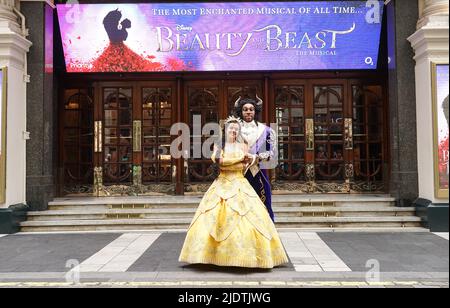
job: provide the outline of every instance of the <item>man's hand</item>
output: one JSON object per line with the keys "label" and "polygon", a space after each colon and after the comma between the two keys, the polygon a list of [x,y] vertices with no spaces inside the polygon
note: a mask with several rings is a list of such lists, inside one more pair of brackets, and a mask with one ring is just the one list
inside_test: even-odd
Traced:
{"label": "man's hand", "polygon": [[246,155],[244,161],[245,164],[251,164],[255,158],[255,155],[249,153],[247,154]]}

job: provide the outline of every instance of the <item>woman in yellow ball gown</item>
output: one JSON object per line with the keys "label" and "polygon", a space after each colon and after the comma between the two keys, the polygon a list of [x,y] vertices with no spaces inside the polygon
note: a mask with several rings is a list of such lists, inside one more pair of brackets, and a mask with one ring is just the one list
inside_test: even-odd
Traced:
{"label": "woman in yellow ball gown", "polygon": [[265,206],[244,175],[244,171],[248,165],[254,163],[255,159],[248,151],[248,147],[244,142],[240,142],[240,119],[231,117],[225,123],[225,140],[220,144],[216,145],[212,160],[220,165],[220,175],[205,194],[191,223],[178,261],[193,264],[212,264],[220,266],[256,268],[272,268],[289,262],[286,254],[274,224]]}

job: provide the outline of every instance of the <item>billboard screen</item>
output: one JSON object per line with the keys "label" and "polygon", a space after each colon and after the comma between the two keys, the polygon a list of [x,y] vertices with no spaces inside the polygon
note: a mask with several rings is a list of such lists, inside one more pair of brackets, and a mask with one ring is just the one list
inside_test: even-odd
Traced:
{"label": "billboard screen", "polygon": [[167,71],[263,71],[376,69],[380,42],[383,1],[366,1],[276,2],[205,3],[87,4],[63,4],[57,6],[66,64],[67,72],[144,72]]}

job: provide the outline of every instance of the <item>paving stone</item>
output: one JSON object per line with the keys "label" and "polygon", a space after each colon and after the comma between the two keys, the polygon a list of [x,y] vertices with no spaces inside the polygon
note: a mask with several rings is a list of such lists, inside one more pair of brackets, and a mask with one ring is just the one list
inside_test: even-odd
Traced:
{"label": "paving stone", "polygon": [[295,270],[298,272],[321,272],[324,270],[318,265],[295,265]]}
{"label": "paving stone", "polygon": [[381,272],[414,272],[421,271],[425,272],[436,271],[449,272],[449,260],[448,256],[449,246],[448,241],[431,233],[318,233],[320,237],[344,262],[348,266],[354,271],[367,271],[366,264],[368,260],[378,260]]}
{"label": "paving stone", "polygon": [[[448,241],[431,233],[410,234],[388,233],[318,233],[309,232],[305,234],[288,232],[287,236],[300,245],[300,249],[291,246],[290,255],[292,263],[272,270],[219,267],[211,265],[187,265],[178,263],[178,257],[186,233],[164,233],[149,247],[137,243],[132,247],[122,240],[114,242],[122,234],[78,234],[74,237],[67,234],[51,235],[24,235],[21,241],[19,236],[8,236],[0,238],[0,270],[5,264],[16,272],[0,272],[0,287],[13,287],[20,282],[29,284],[20,287],[62,287],[71,281],[66,281],[66,266],[55,266],[54,262],[66,261],[68,256],[84,255],[81,261],[86,260],[111,243],[115,250],[99,259],[101,263],[115,261],[112,270],[124,270],[129,263],[129,258],[135,258],[141,254],[126,272],[96,272],[80,273],[80,288],[99,287],[175,287],[182,282],[191,283],[192,287],[253,287],[295,287],[396,288],[429,287],[448,288]],[[379,281],[370,282],[366,277],[372,277],[365,266],[370,258],[377,259],[380,263]],[[143,233],[138,233],[122,237],[129,240],[138,239]],[[103,264],[92,264],[92,271]],[[344,272],[346,267],[354,272]],[[430,248],[443,246],[436,250]],[[34,262],[33,257],[40,261]],[[17,239],[11,243],[11,238]]]}
{"label": "paving stone", "polygon": [[81,263],[121,235],[119,234],[55,234],[33,235],[25,235],[21,234],[8,236],[1,239],[0,252],[0,272],[67,272],[70,268],[65,266],[70,259]]}

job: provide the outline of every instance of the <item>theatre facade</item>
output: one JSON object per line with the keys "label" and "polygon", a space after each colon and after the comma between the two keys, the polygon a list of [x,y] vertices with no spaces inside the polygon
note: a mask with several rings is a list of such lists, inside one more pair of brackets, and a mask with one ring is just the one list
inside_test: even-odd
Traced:
{"label": "theatre facade", "polygon": [[[274,126],[278,137],[278,166],[269,173],[275,194],[381,194],[393,196],[399,205],[409,205],[420,196],[438,204],[449,197],[435,195],[434,185],[420,195],[418,156],[433,152],[432,148],[422,151],[417,122],[432,123],[432,118],[423,118],[415,98],[423,92],[416,92],[415,53],[407,39],[422,27],[419,21],[434,15],[447,16],[447,36],[438,39],[448,42],[448,5],[441,1],[415,1],[405,0],[381,1],[227,2],[203,3],[187,2],[154,4],[143,1],[122,1],[112,4],[105,1],[62,2],[1,0],[0,27],[2,44],[1,63],[7,70],[7,110],[4,153],[5,176],[4,208],[17,204],[27,204],[32,210],[45,210],[49,201],[57,197],[145,196],[150,195],[188,195],[204,193],[217,175],[217,169],[207,156],[194,156],[194,147],[203,145],[212,133],[202,129],[207,123],[218,123],[229,116],[238,98],[261,98],[264,102],[259,121]],[[189,149],[180,159],[170,153],[171,144],[178,136],[175,123],[188,124],[191,134]],[[448,62],[448,47],[438,55],[442,63]],[[5,47],[14,50],[15,56],[4,52]],[[8,46],[3,43],[9,37]]]}
{"label": "theatre facade", "polygon": [[[271,174],[275,190],[303,193],[356,192],[383,192],[388,186],[389,170],[386,67],[377,61],[388,58],[381,44],[383,6],[377,2],[369,7],[358,1],[351,4],[306,3],[176,4],[156,5],[146,4],[123,4],[117,12],[113,5],[91,4],[81,5],[77,13],[71,5],[58,5],[59,34],[65,55],[65,71],[61,76],[59,90],[59,172],[57,179],[58,195],[88,194],[101,195],[142,195],[154,193],[182,194],[192,192],[204,192],[218,173],[207,156],[193,157],[194,150],[180,159],[174,159],[170,152],[170,145],[177,136],[171,135],[171,126],[176,123],[188,123],[192,133],[191,147],[198,146],[209,137],[209,132],[195,133],[194,124],[217,123],[229,116],[237,99],[261,97],[264,103],[260,122],[277,124],[279,165]],[[81,30],[95,23],[102,14],[105,31],[91,35]],[[119,20],[129,20],[134,14],[143,14],[145,20],[134,19],[129,30],[116,31]],[[110,40],[109,46],[99,56],[94,43],[104,37]],[[128,43],[136,36],[136,43],[151,47],[136,53]],[[321,15],[336,18],[323,28]],[[75,13],[79,14],[80,23],[72,23]],[[333,12],[339,8],[348,10],[347,14]],[[299,16],[305,16],[310,22],[299,22]],[[108,24],[115,19],[116,23],[110,31]],[[95,57],[79,57],[91,52]],[[254,25],[242,27],[251,19]],[[359,41],[353,48],[348,44],[353,41]]]}

